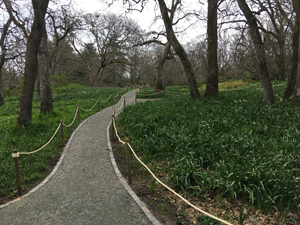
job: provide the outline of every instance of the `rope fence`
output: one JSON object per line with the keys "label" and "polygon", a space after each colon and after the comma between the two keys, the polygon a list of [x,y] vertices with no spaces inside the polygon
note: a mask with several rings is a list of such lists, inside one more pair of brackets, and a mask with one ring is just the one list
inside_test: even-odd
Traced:
{"label": "rope fence", "polygon": [[77,109],[75,113],[74,117],[72,121],[69,125],[64,125],[66,124],[62,123],[64,127],[68,127],[67,128],[72,126],[75,121],[76,118],[79,110],[78,106]]}
{"label": "rope fence", "polygon": [[86,112],[89,112],[90,111],[95,107],[99,100],[95,101],[97,102],[92,106],[93,107],[87,110],[84,109],[80,107],[80,109]]}
{"label": "rope fence", "polygon": [[123,144],[124,146],[126,143],[126,148],[127,152],[126,153],[127,157],[128,175],[129,176],[128,179],[130,185],[132,182],[131,178],[130,165],[130,157],[127,149],[129,147],[131,151],[134,156],[148,171],[156,181],[171,192],[182,200],[191,207],[203,214],[207,216],[224,224],[229,225],[234,225],[213,215],[204,211],[198,207],[191,203],[176,192],[165,184],[155,176],[155,174],[149,169],[147,165],[144,164],[136,154],[134,150],[128,141],[128,138],[126,138],[126,142],[122,141],[123,140],[119,137],[115,123],[115,119],[113,115],[112,120],[112,130],[114,131],[112,137],[117,137],[119,142]]}
{"label": "rope fence", "polygon": [[[21,196],[22,194],[22,189],[20,171],[19,163],[19,159],[20,155],[28,155],[36,153],[40,151],[49,145],[56,135],[61,128],[61,142],[63,147],[65,145],[64,140],[64,134],[63,129],[64,127],[68,128],[72,126],[76,120],[76,116],[78,118],[78,122],[80,122],[80,110],[85,111],[83,112],[88,112],[95,108],[98,103],[98,112],[100,111],[100,107],[99,103],[105,103],[112,99],[113,115],[115,111],[115,106],[113,100],[113,95],[110,95],[108,99],[104,101],[100,101],[98,98],[97,100],[93,106],[89,109],[84,109],[78,105],[73,119],[71,123],[68,125],[64,124],[61,120],[56,130],[48,142],[38,149],[35,150],[30,152],[20,152],[16,149],[13,150],[12,156],[14,160],[15,166],[16,177],[17,189],[18,195]],[[116,97],[118,97],[122,92],[126,90],[128,91],[128,86],[124,87],[126,88],[120,90],[117,95]],[[119,110],[121,110],[124,105],[125,108],[125,96],[123,102],[122,100],[122,104]]]}

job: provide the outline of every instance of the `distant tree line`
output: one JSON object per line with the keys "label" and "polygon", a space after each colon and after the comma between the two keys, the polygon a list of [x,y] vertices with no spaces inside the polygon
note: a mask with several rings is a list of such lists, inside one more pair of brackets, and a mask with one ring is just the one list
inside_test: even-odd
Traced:
{"label": "distant tree line", "polygon": [[[125,16],[109,13],[102,14],[81,13],[73,9],[72,2],[67,4],[55,2],[49,7],[49,0],[33,0],[29,1],[3,0],[0,5],[4,20],[2,21],[0,43],[1,50],[0,65],[0,105],[5,105],[3,87],[11,88],[21,83],[22,91],[20,99],[18,124],[22,126],[31,121],[32,96],[35,88],[41,97],[40,112],[44,113],[52,110],[51,86],[72,83],[77,83],[92,87],[113,86],[118,87],[133,84],[149,84],[159,90],[164,90],[166,85],[188,85],[191,97],[197,99],[200,95],[197,84],[206,84],[205,97],[218,95],[218,82],[230,79],[248,79],[260,81],[263,88],[264,103],[271,106],[274,102],[273,90],[270,80],[289,81],[282,98],[288,100],[292,98],[298,105],[300,101],[300,71],[298,71],[299,33],[299,16],[300,0],[215,0],[199,1],[190,9],[183,0],[157,0],[157,9],[165,28],[161,30],[142,30],[136,22]],[[180,29],[185,26],[193,26],[193,24],[203,24],[207,30],[207,34],[187,43],[180,43],[179,36],[188,35],[189,29]],[[139,0],[135,1],[125,0],[124,2],[129,10],[138,9],[142,11],[147,1]],[[111,7],[118,3],[113,2]]]}

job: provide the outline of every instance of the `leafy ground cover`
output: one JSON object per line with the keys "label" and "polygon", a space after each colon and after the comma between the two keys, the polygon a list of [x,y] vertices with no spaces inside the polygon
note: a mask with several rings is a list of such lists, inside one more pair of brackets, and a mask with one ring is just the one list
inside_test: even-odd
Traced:
{"label": "leafy ground cover", "polygon": [[[17,149],[20,152],[29,152],[37,149],[44,145],[51,138],[58,126],[61,120],[66,124],[70,124],[74,117],[78,105],[84,109],[90,109],[95,103],[97,99],[104,101],[108,99],[112,93],[115,97],[121,88],[90,88],[72,84],[66,87],[53,88],[52,92],[53,96],[54,111],[43,115],[39,113],[39,97],[34,94],[33,107],[33,118],[31,123],[27,125],[25,129],[16,126],[16,122],[18,107],[19,95],[20,91],[16,89],[6,96],[4,106],[0,107],[0,186],[0,199],[2,204],[5,199],[13,198],[16,193],[16,189],[14,165],[12,154],[13,149]],[[30,155],[20,155],[19,159],[20,163],[21,176],[23,189],[31,182],[42,177],[48,163],[55,158],[61,145],[60,131],[50,144],[45,148],[37,153]],[[97,104],[94,109],[89,112],[80,111],[80,121],[96,113],[98,109]],[[71,133],[79,123],[76,118],[74,125],[69,128],[64,128],[65,139],[67,139]],[[111,99],[108,102],[100,103],[100,110],[111,105]]]}
{"label": "leafy ground cover", "polygon": [[[189,95],[189,87],[187,86],[169,86],[171,87],[166,87],[165,93],[161,92],[156,92],[150,87],[143,89],[140,90],[137,95],[138,98],[148,99],[161,98],[176,96],[181,95]],[[222,91],[226,91],[234,89],[240,89],[252,87],[261,87],[260,83],[258,83],[252,80],[248,79],[244,80],[231,80],[226,82],[220,83],[219,84],[219,90]],[[199,93],[203,96],[205,92],[206,87],[206,83],[202,85],[198,85]],[[282,86],[282,83],[278,84]],[[276,84],[279,82],[275,82]]]}
{"label": "leafy ground cover", "polygon": [[[194,100],[187,96],[174,96],[156,102],[151,101],[133,106],[128,106],[120,116],[118,123],[124,136],[129,136],[131,145],[137,150],[144,161],[150,163],[155,170],[157,162],[163,162],[168,175],[170,184],[178,190],[183,191],[187,197],[193,196],[203,200],[212,193],[216,192],[227,201],[243,200],[246,205],[255,205],[262,213],[277,212],[284,212],[293,223],[299,222],[298,218],[300,203],[299,170],[300,170],[298,153],[300,146],[300,142],[298,138],[300,131],[299,121],[300,117],[299,108],[291,103],[280,100],[285,86],[277,83],[274,87],[276,102],[271,108],[263,105],[262,90],[252,85],[245,89],[222,92],[216,98],[205,98]],[[243,214],[236,214],[237,220],[241,221],[245,219]]]}

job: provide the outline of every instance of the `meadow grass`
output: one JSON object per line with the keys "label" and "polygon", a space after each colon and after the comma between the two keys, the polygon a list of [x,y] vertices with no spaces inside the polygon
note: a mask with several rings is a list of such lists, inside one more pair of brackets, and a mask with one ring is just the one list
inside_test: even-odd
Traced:
{"label": "meadow grass", "polygon": [[[141,155],[143,160],[147,162],[155,162],[165,161],[168,166],[168,173],[174,186],[179,190],[183,190],[193,195],[200,196],[211,191],[217,191],[230,201],[239,198],[257,206],[263,212],[267,212],[272,209],[279,210],[284,208],[289,211],[296,212],[300,209],[300,188],[299,184],[300,170],[299,158],[300,142],[299,138],[300,130],[300,118],[299,107],[290,102],[281,100],[285,85],[279,84],[274,85],[275,101],[274,106],[264,106],[262,89],[250,84],[244,89],[229,91],[221,91],[217,97],[211,98],[191,99],[189,95],[170,96],[159,101],[151,101],[126,107],[118,121],[118,125],[129,139],[132,146]],[[173,87],[173,92],[175,89],[184,91],[185,87]]]}
{"label": "meadow grass", "polygon": [[[13,149],[17,149],[20,152],[29,152],[37,149],[44,145],[51,138],[58,126],[61,120],[66,124],[70,124],[74,117],[78,105],[84,109],[90,109],[95,103],[98,98],[101,102],[107,100],[112,93],[115,97],[121,88],[90,88],[72,84],[68,86],[52,89],[54,110],[50,113],[42,114],[39,113],[39,96],[34,95],[33,104],[33,113],[32,122],[27,125],[25,129],[16,126],[17,112],[18,114],[19,91],[14,91],[5,97],[5,105],[0,108],[0,170],[0,195],[8,196],[15,195],[16,186],[14,164],[12,156]],[[56,156],[61,145],[60,131],[51,143],[45,148],[37,153],[30,155],[19,155],[22,184],[23,188],[30,182],[42,177],[41,173],[45,170],[48,162]],[[98,109],[97,104],[94,109],[89,112],[80,111],[80,117],[81,121],[86,118],[96,113]],[[64,135],[66,139],[79,123],[76,118],[74,125],[69,128],[64,128]],[[100,103],[100,110],[109,106],[112,104],[111,100],[105,103]]]}

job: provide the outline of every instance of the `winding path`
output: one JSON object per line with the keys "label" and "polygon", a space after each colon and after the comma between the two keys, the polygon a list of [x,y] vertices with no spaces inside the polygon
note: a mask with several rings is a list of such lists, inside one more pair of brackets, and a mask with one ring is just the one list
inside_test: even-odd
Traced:
{"label": "winding path", "polygon": [[[0,225],[15,225],[20,224],[24,225],[45,224],[61,224],[65,225],[69,224],[126,225],[142,225],[159,224],[159,223],[128,187],[120,176],[115,170],[115,163],[111,161],[111,151],[110,144],[107,137],[107,129],[111,121],[112,107],[109,107],[82,122],[73,134],[70,139],[59,162],[51,174],[36,188],[19,199],[4,205],[0,206]],[[136,91],[130,91],[124,95],[126,100],[126,105],[133,104],[134,100],[130,102]],[[121,100],[116,106],[116,114],[121,105]]]}

